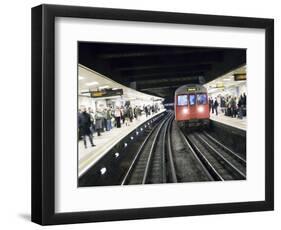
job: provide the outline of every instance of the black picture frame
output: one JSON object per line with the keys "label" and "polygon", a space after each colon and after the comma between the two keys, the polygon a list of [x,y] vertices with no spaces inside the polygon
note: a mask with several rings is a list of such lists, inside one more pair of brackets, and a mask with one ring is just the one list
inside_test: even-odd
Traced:
{"label": "black picture frame", "polygon": [[[41,225],[64,224],[90,222],[169,217],[245,212],[274,210],[274,204],[274,20],[270,19],[239,17],[178,13],[101,8],[54,5],[42,5],[32,8],[32,212],[32,221]],[[56,17],[86,18],[91,19],[119,20],[145,22],[201,25],[265,29],[265,99],[265,201],[212,204],[130,209],[64,213],[55,213],[55,123],[55,49],[54,42]]]}

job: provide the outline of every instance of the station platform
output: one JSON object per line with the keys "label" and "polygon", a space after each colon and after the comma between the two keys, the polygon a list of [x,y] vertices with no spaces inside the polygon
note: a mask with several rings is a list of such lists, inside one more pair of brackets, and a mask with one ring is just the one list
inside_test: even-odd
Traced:
{"label": "station platform", "polygon": [[244,131],[246,131],[247,125],[247,118],[245,117],[242,118],[244,119],[235,118],[227,116],[226,116],[222,113],[220,113],[217,115],[211,113],[210,115],[210,119],[217,122],[230,126],[235,128],[240,129]]}
{"label": "station platform", "polygon": [[135,129],[142,125],[143,123],[152,118],[165,111],[164,109],[158,112],[147,117],[145,114],[141,115],[138,120],[134,119],[127,127],[125,124],[121,124],[121,128],[114,127],[112,130],[103,132],[102,131],[101,136],[97,136],[97,132],[93,136],[93,141],[96,146],[91,148],[88,138],[87,143],[88,148],[85,149],[84,144],[82,140],[79,141],[78,146],[79,156],[78,175],[79,177],[98,161],[100,159],[115,145],[119,142],[131,132]]}

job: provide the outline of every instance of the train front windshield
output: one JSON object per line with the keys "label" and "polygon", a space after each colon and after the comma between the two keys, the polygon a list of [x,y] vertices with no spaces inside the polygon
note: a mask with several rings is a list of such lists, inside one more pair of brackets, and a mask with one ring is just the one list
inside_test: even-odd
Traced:
{"label": "train front windshield", "polygon": [[177,105],[182,106],[187,106],[188,102],[187,95],[178,95],[177,100]]}
{"label": "train front windshield", "polygon": [[190,94],[189,97],[189,104],[192,106],[196,104],[196,98],[195,94]]}
{"label": "train front windshield", "polygon": [[203,105],[207,104],[207,94],[203,93],[205,94],[197,94],[197,104],[199,105]]}

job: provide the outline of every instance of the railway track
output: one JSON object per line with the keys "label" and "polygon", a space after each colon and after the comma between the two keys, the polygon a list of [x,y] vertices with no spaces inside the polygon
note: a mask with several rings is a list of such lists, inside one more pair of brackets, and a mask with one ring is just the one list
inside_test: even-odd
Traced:
{"label": "railway track", "polygon": [[129,168],[125,176],[122,181],[122,185],[136,184],[161,183],[167,183],[167,176],[166,163],[168,159],[166,157],[166,141],[170,121],[173,117],[173,113],[169,113],[157,126],[155,126],[139,148],[136,155]]}
{"label": "railway track", "polygon": [[121,185],[142,184],[177,183],[182,182],[214,181],[237,180],[242,180],[246,179],[246,159],[240,154],[235,152],[217,140],[206,131],[200,132],[196,132],[187,134],[183,133],[174,120],[174,114],[168,113],[166,117],[155,126],[139,148],[127,172],[122,181]]}
{"label": "railway track", "polygon": [[202,162],[215,180],[223,181],[226,180],[242,180],[246,179],[246,160],[241,157],[225,146],[216,140],[210,135],[204,131],[199,133],[199,132],[188,134],[186,136],[187,140],[196,153],[201,162]]}
{"label": "railway track", "polygon": [[174,122],[172,125],[172,150],[174,157],[174,162],[176,170],[176,174],[178,182],[211,181],[215,180],[210,173],[208,169],[202,162],[202,160],[198,156],[196,152],[190,143],[176,123]]}

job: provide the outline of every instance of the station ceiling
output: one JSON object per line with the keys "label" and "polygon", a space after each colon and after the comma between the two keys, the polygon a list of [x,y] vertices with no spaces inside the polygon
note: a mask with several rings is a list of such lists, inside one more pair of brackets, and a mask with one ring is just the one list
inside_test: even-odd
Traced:
{"label": "station ceiling", "polygon": [[151,45],[136,44],[85,42],[78,42],[78,62],[83,65],[112,79],[122,84],[136,89],[142,92],[165,98],[166,103],[173,101],[174,90],[184,84],[193,83],[207,83],[228,72],[241,66],[246,64],[246,49],[218,48],[195,47],[181,46]]}

